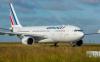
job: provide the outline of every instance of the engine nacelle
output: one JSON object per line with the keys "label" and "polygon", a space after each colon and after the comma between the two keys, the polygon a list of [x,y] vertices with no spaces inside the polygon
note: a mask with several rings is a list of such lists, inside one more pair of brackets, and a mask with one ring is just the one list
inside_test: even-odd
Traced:
{"label": "engine nacelle", "polygon": [[26,36],[22,38],[22,43],[26,45],[32,45],[35,41],[36,40],[32,37],[30,36]]}

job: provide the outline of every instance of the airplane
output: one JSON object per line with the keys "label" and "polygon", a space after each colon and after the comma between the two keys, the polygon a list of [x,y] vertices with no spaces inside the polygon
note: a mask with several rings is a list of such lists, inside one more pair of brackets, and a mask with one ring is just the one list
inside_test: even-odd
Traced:
{"label": "airplane", "polygon": [[81,28],[76,26],[70,25],[64,25],[50,26],[38,26],[26,27],[21,25],[19,21],[14,8],[12,3],[9,3],[10,9],[10,18],[11,26],[10,30],[12,31],[8,32],[1,32],[0,30],[0,35],[4,35],[7,34],[11,36],[15,35],[19,38],[21,39],[22,43],[23,44],[27,45],[31,45],[35,43],[47,42],[48,44],[48,42],[53,43],[54,43],[54,46],[58,46],[56,45],[60,42],[64,42],[69,43],[73,46],[81,46],[83,43],[83,39],[85,35],[85,34]]}

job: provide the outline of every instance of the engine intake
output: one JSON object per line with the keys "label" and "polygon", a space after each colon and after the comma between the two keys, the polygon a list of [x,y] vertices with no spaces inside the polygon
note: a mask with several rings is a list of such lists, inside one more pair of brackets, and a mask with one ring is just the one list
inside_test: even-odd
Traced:
{"label": "engine intake", "polygon": [[27,41],[27,43],[31,45],[33,42],[33,38],[29,38]]}

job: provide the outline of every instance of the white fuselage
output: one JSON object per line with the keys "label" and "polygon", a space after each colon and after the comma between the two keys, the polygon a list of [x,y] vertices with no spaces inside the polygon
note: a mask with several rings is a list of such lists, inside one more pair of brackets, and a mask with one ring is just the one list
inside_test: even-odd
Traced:
{"label": "white fuselage", "polygon": [[84,36],[84,34],[80,29],[79,27],[73,26],[69,26],[71,25],[65,26],[66,25],[62,26],[43,26],[29,27],[22,27],[20,28],[16,26],[13,28],[14,32],[23,33],[32,35],[33,33],[33,37],[35,33],[35,35],[39,35],[40,37],[40,35],[45,37],[48,38],[43,41],[39,41],[42,42],[72,42],[81,40]]}

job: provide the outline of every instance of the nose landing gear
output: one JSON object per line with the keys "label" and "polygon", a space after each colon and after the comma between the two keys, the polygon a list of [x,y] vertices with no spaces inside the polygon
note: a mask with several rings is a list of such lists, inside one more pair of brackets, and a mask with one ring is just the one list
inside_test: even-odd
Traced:
{"label": "nose landing gear", "polygon": [[83,40],[80,40],[76,42],[72,42],[71,44],[73,47],[77,46],[81,46],[83,44]]}

